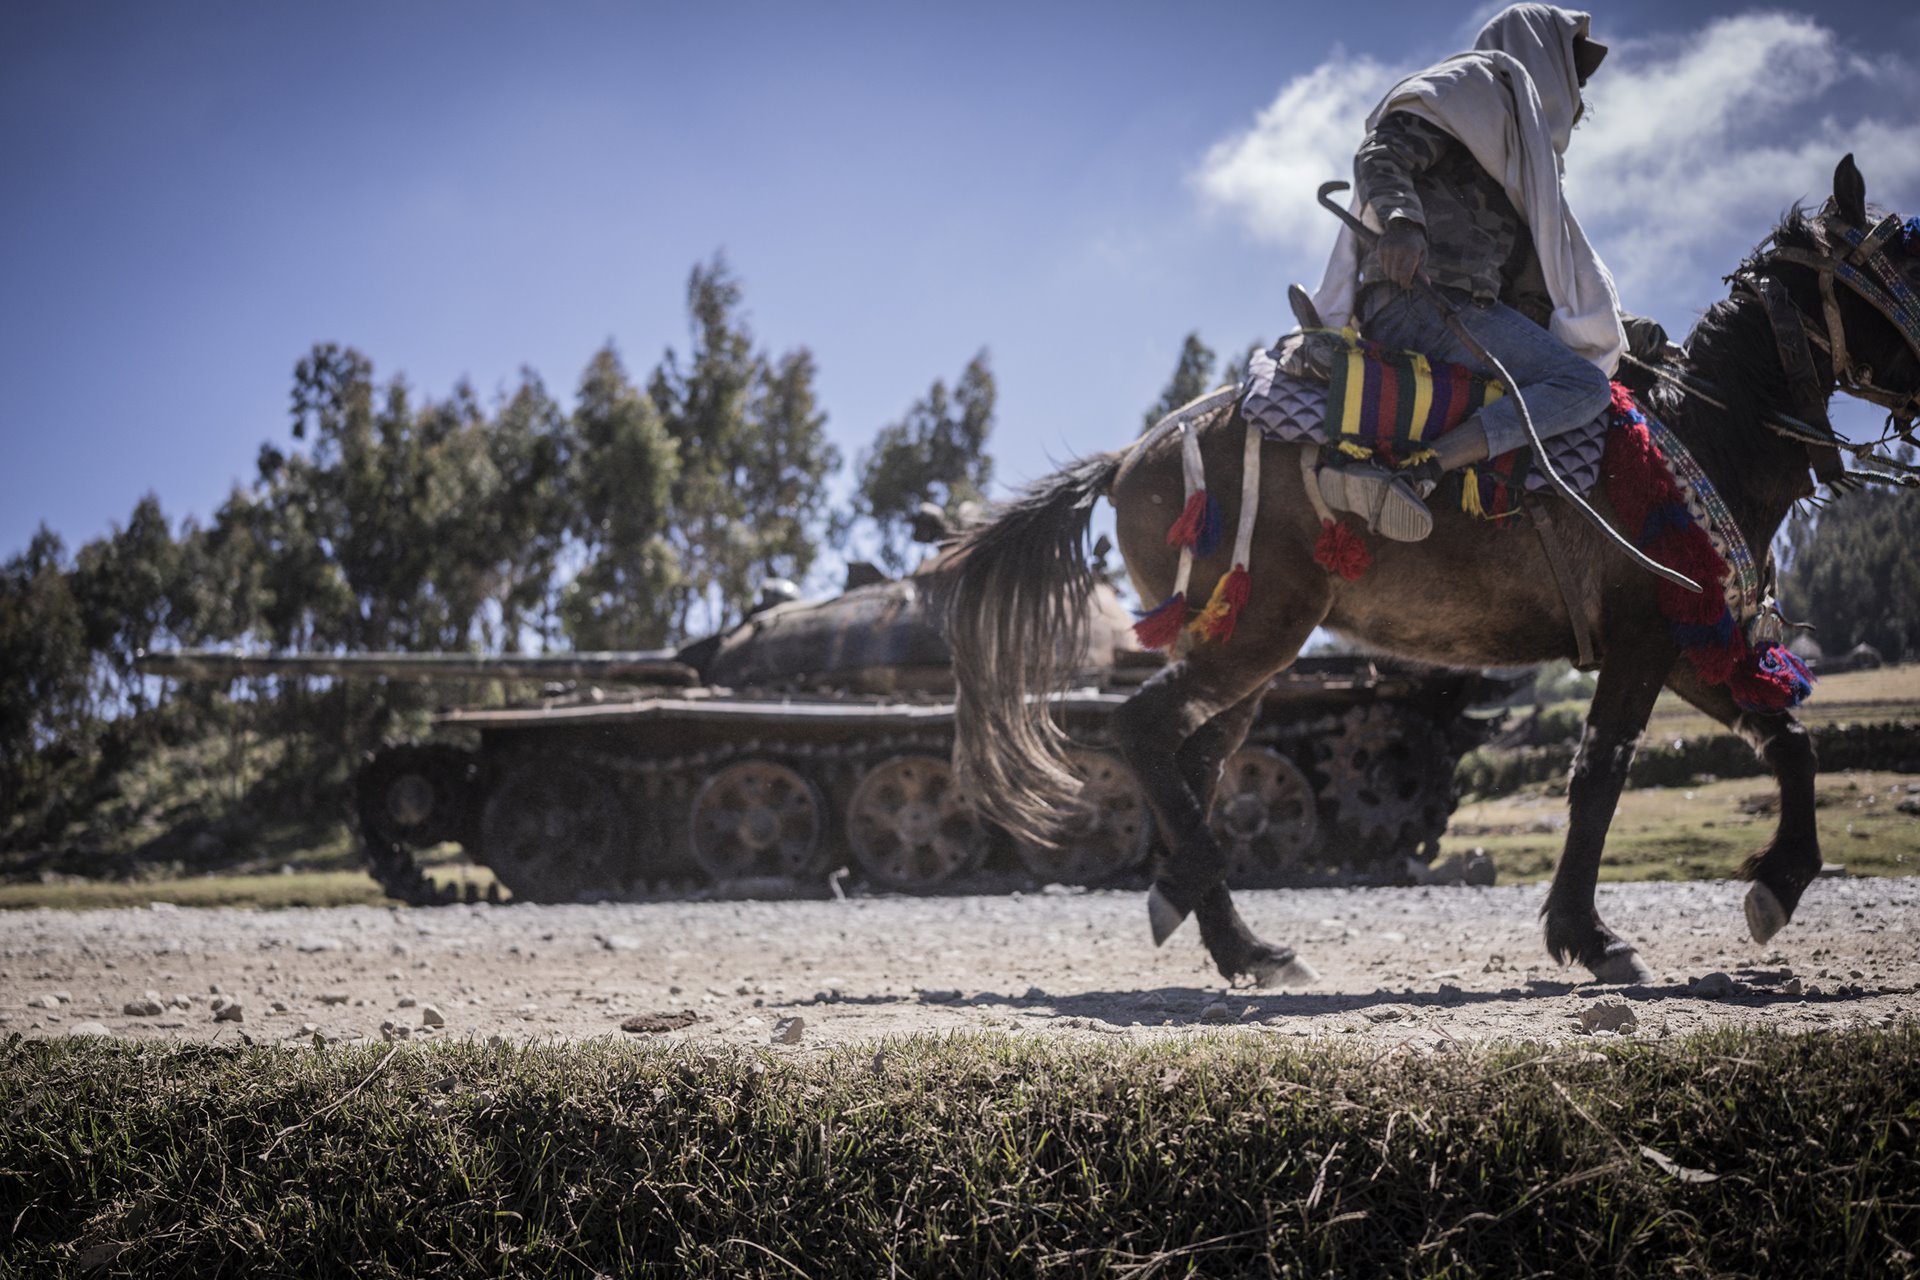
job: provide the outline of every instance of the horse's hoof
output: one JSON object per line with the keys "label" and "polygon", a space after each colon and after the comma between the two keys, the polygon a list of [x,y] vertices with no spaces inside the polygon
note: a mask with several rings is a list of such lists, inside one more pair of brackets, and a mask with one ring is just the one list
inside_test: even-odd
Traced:
{"label": "horse's hoof", "polygon": [[1750,886],[1744,900],[1745,917],[1752,937],[1758,943],[1765,944],[1789,922],[1788,914],[1773,891],[1761,882],[1755,881]]}
{"label": "horse's hoof", "polygon": [[1163,945],[1184,921],[1188,913],[1175,906],[1162,892],[1157,884],[1150,887],[1148,897],[1148,911],[1153,940],[1156,946]]}
{"label": "horse's hoof", "polygon": [[1297,987],[1311,985],[1319,980],[1319,975],[1311,966],[1296,957],[1281,963],[1266,962],[1253,964],[1250,972],[1254,985],[1260,987]]}
{"label": "horse's hoof", "polygon": [[1643,985],[1653,982],[1656,976],[1652,970],[1640,960],[1635,950],[1629,946],[1610,950],[1597,962],[1587,965],[1597,982],[1612,985]]}

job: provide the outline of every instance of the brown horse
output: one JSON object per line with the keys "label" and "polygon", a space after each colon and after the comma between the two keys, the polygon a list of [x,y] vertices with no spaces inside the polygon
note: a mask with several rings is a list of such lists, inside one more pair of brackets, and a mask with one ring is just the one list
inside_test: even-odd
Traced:
{"label": "brown horse", "polygon": [[[1705,684],[1685,660],[1656,604],[1656,579],[1568,510],[1556,524],[1569,583],[1564,597],[1541,541],[1438,510],[1430,538],[1413,544],[1373,540],[1373,566],[1355,582],[1331,576],[1311,556],[1321,525],[1305,489],[1297,445],[1264,443],[1250,601],[1228,640],[1190,643],[1115,714],[1115,739],[1148,794],[1166,848],[1148,899],[1156,945],[1192,913],[1220,973],[1264,983],[1286,979],[1295,952],[1256,938],[1236,912],[1223,879],[1224,855],[1206,820],[1223,761],[1240,745],[1263,691],[1320,625],[1384,651],[1461,667],[1529,664],[1577,656],[1572,600],[1592,637],[1599,677],[1569,785],[1570,828],[1543,911],[1546,948],[1563,963],[1576,959],[1606,982],[1648,978],[1633,946],[1602,922],[1593,899],[1604,842],[1638,740],[1663,685],[1748,739],[1771,768],[1781,792],[1775,837],[1746,862],[1748,926],[1761,942],[1785,925],[1821,864],[1814,814],[1815,755],[1806,732],[1789,712],[1743,712],[1725,687]],[[957,760],[981,808],[1020,836],[1045,842],[1074,807],[1076,788],[1044,695],[1059,686],[1093,582],[1084,547],[1091,507],[1104,494],[1116,507],[1118,544],[1144,601],[1170,594],[1178,555],[1165,536],[1185,497],[1178,433],[1156,432],[1130,449],[1083,459],[1038,484],[960,542],[948,562],[946,617],[960,691]],[[1810,467],[1838,464],[1830,451],[1765,426],[1787,414],[1824,424],[1825,402],[1841,384],[1909,421],[1920,398],[1920,335],[1867,295],[1833,285],[1850,229],[1870,229],[1864,184],[1849,155],[1836,170],[1834,197],[1815,215],[1794,211],[1741,267],[1747,282],[1709,310],[1690,336],[1676,384],[1659,385],[1642,403],[1678,436],[1719,491],[1750,548],[1767,548],[1792,504],[1815,493]],[[1229,402],[1199,425],[1209,492],[1238,495],[1243,467],[1239,409]],[[1202,600],[1229,567],[1227,541],[1195,564],[1189,599]],[[1888,262],[1906,286],[1920,284],[1920,246],[1894,235]],[[1786,365],[1811,365],[1797,391]],[[1225,502],[1226,528],[1234,528],[1237,501]]]}

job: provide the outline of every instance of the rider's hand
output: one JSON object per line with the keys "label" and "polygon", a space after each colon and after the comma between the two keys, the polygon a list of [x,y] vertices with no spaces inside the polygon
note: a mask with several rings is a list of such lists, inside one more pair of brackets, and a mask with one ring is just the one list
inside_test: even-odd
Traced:
{"label": "rider's hand", "polygon": [[1427,240],[1423,228],[1412,222],[1397,218],[1392,221],[1378,242],[1377,254],[1381,268],[1392,282],[1402,288],[1411,287],[1423,264],[1427,253]]}

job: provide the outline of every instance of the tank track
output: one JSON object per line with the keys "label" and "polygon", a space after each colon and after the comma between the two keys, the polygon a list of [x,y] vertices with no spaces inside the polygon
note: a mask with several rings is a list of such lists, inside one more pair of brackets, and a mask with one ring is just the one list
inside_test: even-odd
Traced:
{"label": "tank track", "polygon": [[[1422,713],[1397,703],[1379,701],[1307,720],[1258,724],[1246,743],[1276,749],[1311,779],[1327,831],[1310,860],[1282,882],[1290,886],[1402,883],[1409,879],[1406,857],[1431,863],[1455,803],[1447,732]],[[695,896],[711,890],[713,877],[690,858],[685,841],[693,800],[702,783],[737,761],[762,760],[791,767],[817,786],[824,800],[827,847],[843,855],[847,801],[866,767],[903,754],[949,755],[952,738],[943,732],[878,735],[848,742],[810,743],[760,737],[697,751],[650,757],[574,748],[539,752],[539,767],[606,778],[619,784],[627,812],[643,815],[628,844],[647,865],[581,897],[622,899]],[[484,801],[483,766],[478,753],[440,744],[400,743],[377,752],[356,777],[355,816],[368,870],[392,898],[417,906],[502,899],[499,882],[486,888],[435,881],[417,856],[442,840],[456,840],[478,854]],[[420,777],[438,803],[432,821],[406,822],[411,813],[393,800],[395,789],[408,775]],[[753,877],[754,887],[795,893],[816,889],[832,868],[822,865],[816,875]],[[1108,745],[1105,732],[1075,734],[1076,744],[1094,749]]]}
{"label": "tank track", "polygon": [[[481,813],[481,760],[476,752],[446,745],[405,742],[387,745],[372,755],[355,777],[354,821],[368,870],[390,897],[415,906],[502,900],[498,882],[483,893],[472,882],[462,886],[435,881],[418,860],[419,852],[447,839],[457,839],[470,850],[478,850]],[[648,807],[654,814],[655,850],[666,849],[665,868],[685,871],[683,879],[697,881],[700,872],[691,865],[674,867],[676,834],[684,828],[688,804],[700,782],[732,762],[757,758],[799,765],[827,795],[830,820],[866,763],[896,755],[921,752],[947,756],[952,742],[942,733],[881,735],[847,743],[799,743],[752,739],[700,751],[644,758],[578,749],[541,752],[542,764],[549,768],[572,765],[642,788]],[[391,799],[396,785],[409,775],[426,777],[437,795],[458,799],[457,821],[443,826],[397,821]]]}

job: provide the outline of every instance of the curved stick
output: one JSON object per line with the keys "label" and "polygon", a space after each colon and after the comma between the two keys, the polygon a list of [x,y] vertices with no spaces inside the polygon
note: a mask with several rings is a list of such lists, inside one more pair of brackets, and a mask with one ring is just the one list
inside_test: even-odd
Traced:
{"label": "curved stick", "polygon": [[[1701,584],[1648,557],[1587,503],[1558,472],[1551,461],[1519,389],[1501,362],[1468,331],[1455,308],[1422,274],[1415,277],[1415,287],[1440,310],[1451,332],[1471,354],[1488,365],[1512,394],[1519,417],[1541,469],[1557,493],[1595,525],[1619,549],[1641,567],[1682,588],[1697,594],[1702,592]],[[1334,193],[1350,188],[1346,181],[1330,181],[1318,187],[1318,202],[1336,215],[1363,244],[1372,245],[1379,234],[1329,198]]]}

